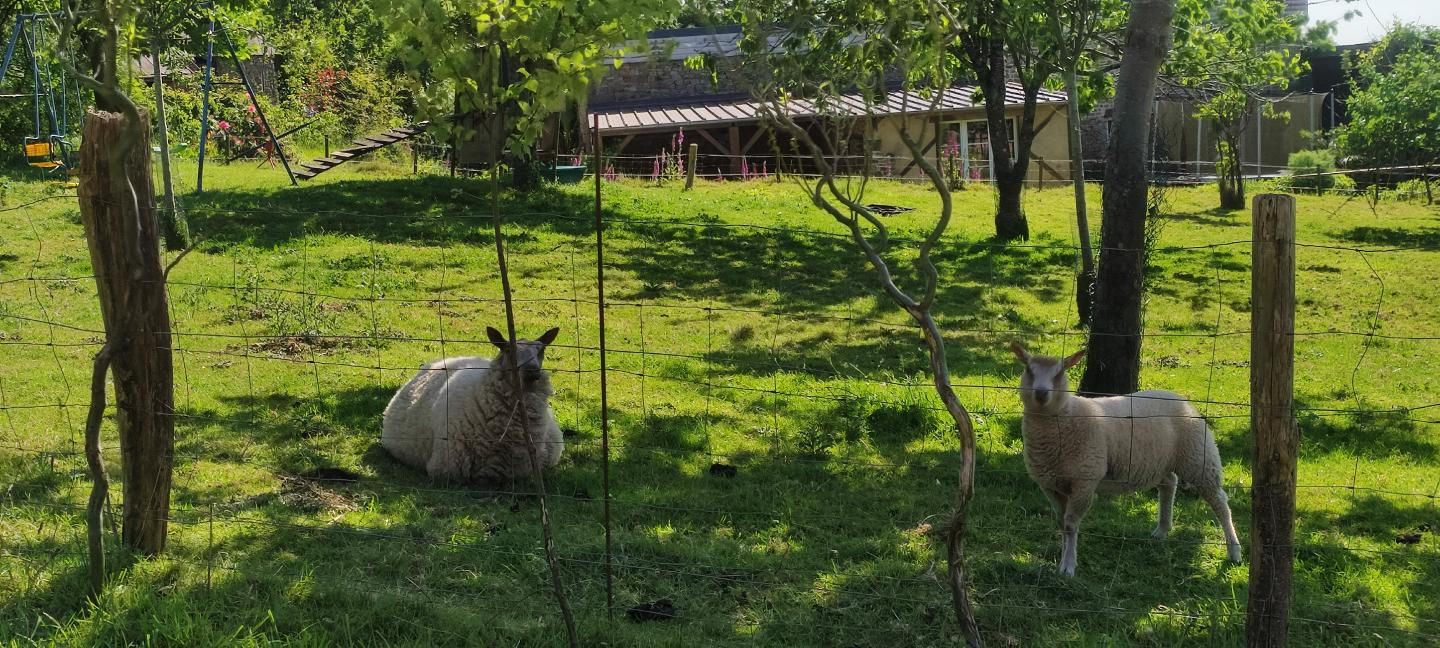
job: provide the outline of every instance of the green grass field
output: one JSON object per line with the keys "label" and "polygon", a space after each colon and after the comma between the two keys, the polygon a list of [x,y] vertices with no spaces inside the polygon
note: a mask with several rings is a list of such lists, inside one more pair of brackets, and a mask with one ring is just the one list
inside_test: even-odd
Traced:
{"label": "green grass field", "polygon": [[[504,324],[486,184],[376,163],[348,165],[295,189],[276,170],[213,166],[204,197],[188,196],[194,169],[178,168],[192,227],[204,240],[170,276],[176,369],[177,453],[169,552],[154,561],[125,560],[98,603],[84,600],[84,503],[89,486],[80,449],[90,366],[102,328],[73,190],[26,175],[7,178],[0,230],[0,641],[14,645],[560,645],[564,636],[548,589],[535,497],[440,484],[391,460],[378,446],[380,414],[390,396],[424,360],[492,352],[483,328]],[[566,455],[546,479],[569,594],[585,645],[956,646],[938,533],[953,497],[958,446],[927,380],[919,334],[881,294],[853,248],[792,184],[700,182],[693,192],[630,181],[605,184],[607,318],[616,618],[606,616],[593,187],[554,187],[501,200],[521,335],[562,328],[546,361],[559,391],[554,406],[568,437]],[[1414,203],[1300,196],[1296,398],[1302,411],[1293,645],[1435,645],[1440,619],[1440,210]],[[1027,193],[1032,239],[1026,246],[993,247],[988,189],[958,192],[956,218],[938,259],[942,275],[938,310],[959,395],[977,417],[980,453],[969,553],[976,614],[990,645],[1237,645],[1243,638],[1247,566],[1226,563],[1220,531],[1200,499],[1182,491],[1170,540],[1152,541],[1153,495],[1101,499],[1082,525],[1078,578],[1057,576],[1058,543],[1046,501],[1023,471],[1011,338],[1047,354],[1074,350],[1085,341],[1073,318],[1074,225],[1068,189]],[[1217,430],[1240,538],[1249,550],[1248,443],[1249,213],[1217,210],[1214,186],[1175,190],[1151,269],[1142,383],[1192,396]],[[890,219],[897,237],[913,236],[935,215],[935,195],[919,186],[876,182],[867,200],[918,208]],[[665,597],[679,618],[634,624],[623,609]],[[353,484],[311,478],[327,467],[360,474]],[[111,477],[120,475],[111,417],[105,431]],[[710,474],[715,462],[736,467],[733,478]]]}

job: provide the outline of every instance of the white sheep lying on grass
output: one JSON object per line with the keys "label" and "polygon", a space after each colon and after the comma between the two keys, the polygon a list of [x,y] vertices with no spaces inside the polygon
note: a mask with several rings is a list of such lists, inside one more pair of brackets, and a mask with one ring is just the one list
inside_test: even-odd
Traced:
{"label": "white sheep lying on grass", "polygon": [[[555,466],[563,450],[563,438],[548,402],[554,391],[547,372],[542,369],[545,348],[554,341],[559,329],[552,328],[535,341],[521,339],[512,344],[495,328],[487,328],[489,340],[501,350],[494,360],[478,357],[447,358],[423,365],[418,374],[397,392],[385,410],[381,443],[400,462],[425,469],[432,478],[468,482],[495,483],[530,476],[533,472],[524,430],[527,417],[541,468]],[[518,367],[522,383],[516,386],[513,372]],[[516,404],[524,402],[524,413]]]}
{"label": "white sheep lying on grass", "polygon": [[1019,389],[1024,408],[1022,430],[1025,464],[1028,472],[1052,503],[1062,530],[1061,573],[1073,577],[1076,567],[1078,525],[1091,505],[1095,492],[1120,493],[1159,488],[1158,521],[1152,537],[1164,538],[1171,529],[1174,499],[1178,481],[1197,490],[1211,507],[1224,532],[1230,561],[1241,562],[1241,550],[1222,483],[1222,469],[1218,449],[1206,422],[1189,402],[1179,395],[1164,391],[1141,391],[1129,395],[1098,398],[1073,397],[1069,391],[1066,372],[1084,356],[1083,350],[1063,359],[1028,354],[1018,343],[1010,347],[1025,368]]}

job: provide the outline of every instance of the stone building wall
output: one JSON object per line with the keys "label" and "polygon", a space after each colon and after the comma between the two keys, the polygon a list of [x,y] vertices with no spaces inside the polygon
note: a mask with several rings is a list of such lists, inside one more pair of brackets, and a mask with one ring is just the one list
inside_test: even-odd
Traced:
{"label": "stone building wall", "polygon": [[708,71],[688,68],[683,60],[666,59],[658,60],[626,61],[617,69],[609,69],[590,93],[590,104],[662,102],[683,98],[700,98],[719,95],[738,95],[748,91],[747,85],[738,71],[724,69],[726,61],[722,61],[714,83]]}

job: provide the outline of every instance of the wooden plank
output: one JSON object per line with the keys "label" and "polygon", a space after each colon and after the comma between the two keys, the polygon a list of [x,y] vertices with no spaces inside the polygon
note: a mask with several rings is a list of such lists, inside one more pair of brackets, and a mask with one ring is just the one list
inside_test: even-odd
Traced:
{"label": "wooden plank", "polygon": [[760,125],[752,136],[739,151],[739,155],[745,155],[762,136],[768,132],[766,128]]}
{"label": "wooden plank", "polygon": [[740,175],[742,168],[742,159],[740,156],[740,139],[739,128],[735,125],[731,125],[728,129],[728,136],[730,149],[732,153],[729,166],[731,175]]}
{"label": "wooden plank", "polygon": [[635,134],[631,133],[624,136],[620,143],[614,151],[612,155],[620,155],[626,147],[634,138]]}
{"label": "wooden plank", "polygon": [[730,150],[705,129],[697,129],[697,132],[709,142],[723,155],[730,155]]}

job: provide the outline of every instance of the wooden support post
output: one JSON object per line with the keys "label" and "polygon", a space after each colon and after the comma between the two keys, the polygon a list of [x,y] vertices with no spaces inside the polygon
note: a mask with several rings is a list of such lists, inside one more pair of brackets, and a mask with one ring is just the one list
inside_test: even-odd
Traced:
{"label": "wooden support post", "polygon": [[688,147],[685,190],[690,190],[693,186],[696,170],[698,155],[698,144],[692,142]]}
{"label": "wooden support post", "polygon": [[148,117],[141,111],[138,125],[131,125],[122,114],[92,111],[86,115],[80,152],[80,183],[78,189],[81,217],[89,248],[107,340],[113,355],[111,362],[123,472],[122,541],[146,555],[156,555],[166,548],[173,455],[173,372],[169,313],[160,252],[158,223],[153,205]]}
{"label": "wooden support post", "polygon": [[782,174],[783,154],[783,150],[779,140],[780,134],[776,133],[774,136],[774,155],[775,159],[774,174],[776,184],[783,182]]}
{"label": "wooden support post", "polygon": [[1288,607],[1291,596],[1297,459],[1299,432],[1293,413],[1293,363],[1295,299],[1295,201],[1291,195],[1261,194],[1253,199],[1251,367],[1252,446],[1253,454],[1251,550],[1246,636],[1248,647],[1286,646]]}
{"label": "wooden support post", "polygon": [[730,157],[729,171],[732,176],[739,176],[741,172],[742,159],[741,154],[741,146],[739,129],[736,125],[728,128],[729,150]]}

